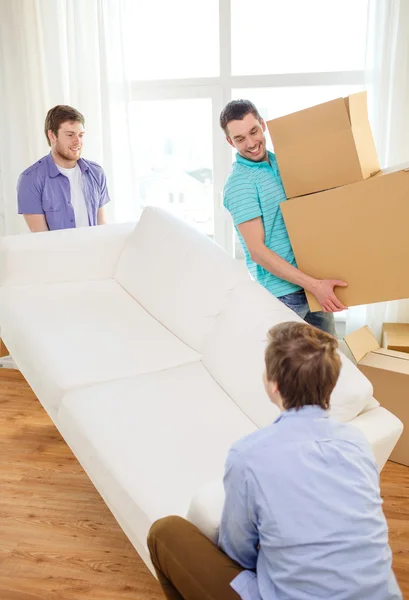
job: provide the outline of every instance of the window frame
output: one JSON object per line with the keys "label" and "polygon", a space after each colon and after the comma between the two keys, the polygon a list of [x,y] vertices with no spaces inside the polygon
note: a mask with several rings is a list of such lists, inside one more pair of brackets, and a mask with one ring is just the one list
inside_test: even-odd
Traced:
{"label": "window frame", "polygon": [[230,217],[223,207],[223,189],[225,181],[231,169],[232,159],[231,147],[227,143],[219,126],[219,115],[223,108],[232,98],[232,90],[238,88],[271,88],[311,86],[365,85],[365,74],[364,70],[256,75],[232,75],[232,59],[231,0],[219,0],[219,53],[220,75],[216,77],[141,81],[132,81],[131,86],[131,101],[192,99],[203,98],[210,99],[212,103],[213,192],[214,218],[214,240],[233,256],[234,252],[234,232]]}

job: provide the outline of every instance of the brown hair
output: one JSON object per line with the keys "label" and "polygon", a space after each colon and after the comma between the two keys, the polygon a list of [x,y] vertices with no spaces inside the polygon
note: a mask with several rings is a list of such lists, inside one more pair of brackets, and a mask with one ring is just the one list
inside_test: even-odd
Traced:
{"label": "brown hair", "polygon": [[298,409],[308,405],[318,405],[325,409],[329,408],[331,394],[338,379],[341,367],[341,360],[337,351],[338,343],[334,337],[306,323],[294,322],[284,322],[272,328],[268,334],[268,345],[265,353],[266,375],[268,381],[276,383],[285,409]]}
{"label": "brown hair", "polygon": [[248,114],[253,114],[255,118],[259,121],[261,121],[261,117],[255,105],[251,101],[243,99],[235,100],[230,102],[225,106],[220,115],[220,126],[224,131],[227,136],[227,126],[230,121],[237,120],[241,120]]}
{"label": "brown hair", "polygon": [[48,144],[51,145],[48,135],[48,131],[51,130],[55,136],[58,136],[58,131],[62,123],[69,121],[79,122],[85,125],[85,120],[83,115],[76,109],[67,105],[57,105],[48,111],[45,121],[44,129]]}

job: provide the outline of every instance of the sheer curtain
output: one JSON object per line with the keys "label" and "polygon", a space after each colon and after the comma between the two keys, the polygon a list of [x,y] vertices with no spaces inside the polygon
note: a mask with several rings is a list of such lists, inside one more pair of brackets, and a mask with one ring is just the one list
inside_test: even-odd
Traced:
{"label": "sheer curtain", "polygon": [[[381,165],[384,167],[402,164],[409,161],[409,2],[405,0],[369,0],[366,72],[366,85],[368,92],[369,115]],[[376,335],[380,337],[383,322],[409,322],[409,300],[402,300],[352,308],[348,310],[347,331],[352,331],[366,323]],[[408,277],[409,265],[402,265],[402,277]]]}
{"label": "sheer curtain", "polygon": [[46,112],[55,104],[70,104],[82,112],[86,121],[86,137],[83,156],[101,164],[106,172],[112,201],[108,206],[108,217],[112,222],[136,219],[135,187],[133,183],[134,168],[128,114],[130,88],[124,60],[126,8],[122,0],[0,0],[0,109],[1,113],[0,170],[0,234],[10,234],[26,231],[23,217],[16,214],[16,184],[19,173],[49,151],[43,129]]}

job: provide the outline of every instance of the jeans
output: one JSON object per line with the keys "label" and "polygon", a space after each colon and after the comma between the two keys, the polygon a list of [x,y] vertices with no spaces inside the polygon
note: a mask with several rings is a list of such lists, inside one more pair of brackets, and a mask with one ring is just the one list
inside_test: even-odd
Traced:
{"label": "jeans", "polygon": [[311,312],[307,300],[304,290],[300,290],[280,297],[278,299],[295,312],[299,316],[311,325],[316,327],[336,337],[335,322],[333,313],[319,312]]}

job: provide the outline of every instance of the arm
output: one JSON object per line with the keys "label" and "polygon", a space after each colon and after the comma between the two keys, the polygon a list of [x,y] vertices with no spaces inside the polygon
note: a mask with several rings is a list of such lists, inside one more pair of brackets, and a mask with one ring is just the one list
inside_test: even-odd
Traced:
{"label": "arm", "polygon": [[34,180],[34,175],[31,173],[20,175],[17,186],[18,210],[19,214],[23,214],[25,220],[31,232],[43,232],[49,230],[45,217],[42,205],[42,192],[40,184]]}
{"label": "arm", "polygon": [[31,232],[43,232],[49,230],[44,214],[23,214],[24,218]]}
{"label": "arm", "polygon": [[107,220],[105,208],[104,207],[100,207],[98,210],[97,219],[97,225],[103,225],[107,224]]}
{"label": "arm", "polygon": [[234,560],[247,569],[255,569],[257,562],[259,539],[255,518],[248,491],[249,483],[241,457],[235,450],[230,450],[226,463],[224,479],[225,500],[219,532],[219,547]]}
{"label": "arm", "polygon": [[334,286],[346,286],[346,283],[338,280],[318,280],[311,277],[301,271],[292,265],[268,248],[265,244],[265,233],[261,216],[239,224],[238,228],[244,240],[252,260],[271,273],[280,278],[300,286],[313,294],[321,305],[324,312],[337,312],[346,308],[337,298],[334,292]]}

